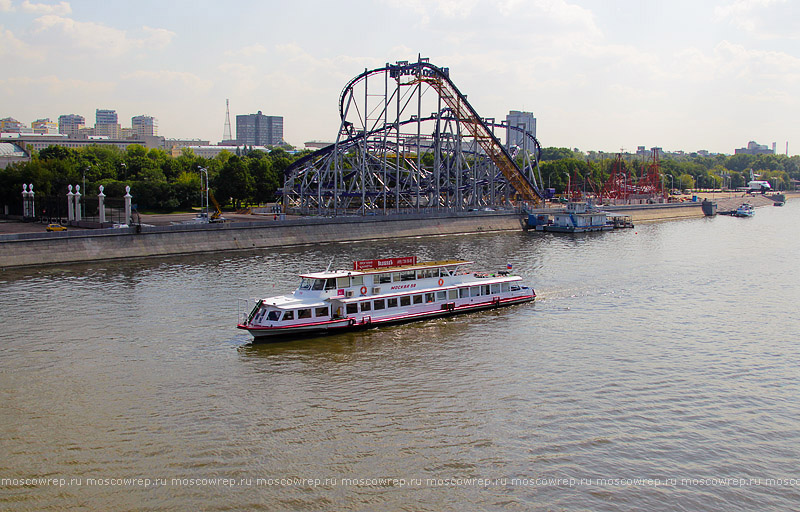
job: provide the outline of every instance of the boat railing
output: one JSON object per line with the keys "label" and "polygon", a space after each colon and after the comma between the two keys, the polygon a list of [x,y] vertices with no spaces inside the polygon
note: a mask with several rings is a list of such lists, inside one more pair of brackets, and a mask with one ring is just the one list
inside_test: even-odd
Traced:
{"label": "boat railing", "polygon": [[237,309],[238,323],[241,325],[246,325],[250,322],[257,311],[256,305],[258,305],[261,299],[257,298],[237,298]]}

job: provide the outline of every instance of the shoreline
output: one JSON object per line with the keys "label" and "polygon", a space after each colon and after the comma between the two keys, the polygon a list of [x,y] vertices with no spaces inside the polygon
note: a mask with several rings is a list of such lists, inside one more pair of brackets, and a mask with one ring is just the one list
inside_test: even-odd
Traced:
{"label": "shoreline", "polygon": [[[0,222],[0,269],[71,263],[171,256],[238,250],[247,250],[341,242],[350,242],[427,236],[462,235],[503,231],[522,231],[524,222],[522,216],[514,212],[485,212],[481,211],[443,214],[406,214],[387,216],[345,217],[325,218],[309,217],[280,220],[253,220],[253,215],[236,215],[233,222],[216,224],[143,226],[138,232],[135,228],[82,230],[48,233],[41,224]],[[727,193],[697,194],[699,200],[676,203],[605,207],[606,210],[630,215],[634,223],[647,223],[704,216],[700,204],[703,198],[717,201],[719,210],[731,209],[727,203],[738,205],[746,201],[757,207],[772,205],[774,201],[766,197]],[[174,220],[191,214],[159,216]],[[796,193],[786,193],[787,198],[800,195]],[[24,232],[7,229],[13,225]],[[150,216],[142,216],[144,224]]]}

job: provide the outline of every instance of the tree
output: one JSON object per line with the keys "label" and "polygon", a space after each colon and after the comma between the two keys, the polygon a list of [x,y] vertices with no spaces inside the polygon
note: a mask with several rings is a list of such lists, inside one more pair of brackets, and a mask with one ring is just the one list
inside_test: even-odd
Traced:
{"label": "tree", "polygon": [[277,173],[273,167],[271,159],[266,157],[259,157],[249,160],[249,167],[250,173],[254,181],[254,191],[253,198],[256,203],[261,203],[274,201],[275,197],[275,192],[280,185]]}
{"label": "tree", "polygon": [[238,206],[239,202],[250,199],[255,191],[254,182],[248,168],[243,159],[237,156],[231,156],[223,166],[219,173],[213,181],[216,198],[226,204],[233,200],[234,206]]}

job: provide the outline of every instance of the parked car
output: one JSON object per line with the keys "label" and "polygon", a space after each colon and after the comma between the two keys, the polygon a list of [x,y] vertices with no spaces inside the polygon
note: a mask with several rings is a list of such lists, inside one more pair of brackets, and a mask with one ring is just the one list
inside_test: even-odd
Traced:
{"label": "parked car", "polygon": [[66,227],[56,223],[47,224],[46,231],[50,232],[57,231],[66,231],[67,229]]}

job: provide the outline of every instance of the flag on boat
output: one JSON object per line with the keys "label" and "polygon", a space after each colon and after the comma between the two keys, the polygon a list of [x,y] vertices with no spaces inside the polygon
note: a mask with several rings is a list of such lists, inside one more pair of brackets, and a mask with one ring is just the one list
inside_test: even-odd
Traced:
{"label": "flag on boat", "polygon": [[512,269],[512,264],[508,263],[507,265],[507,269],[510,270]]}

